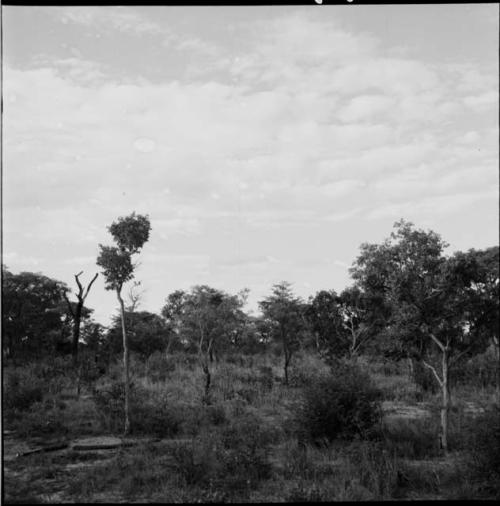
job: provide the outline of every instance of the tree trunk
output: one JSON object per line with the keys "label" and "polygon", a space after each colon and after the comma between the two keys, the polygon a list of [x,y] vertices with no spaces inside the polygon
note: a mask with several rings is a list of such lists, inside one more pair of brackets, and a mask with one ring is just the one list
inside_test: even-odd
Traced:
{"label": "tree trunk", "polygon": [[449,393],[449,351],[446,346],[442,354],[442,398],[441,421],[441,447],[445,453],[448,451],[448,430],[449,408],[449,401],[450,397]]}
{"label": "tree trunk", "polygon": [[208,361],[206,361],[203,365],[203,371],[205,374],[205,392],[204,401],[205,403],[209,404],[209,397],[211,381],[211,376]]}
{"label": "tree trunk", "polygon": [[288,370],[289,365],[290,361],[290,356],[285,350],[284,372],[285,381],[285,385],[288,386],[289,383]]}
{"label": "tree trunk", "polygon": [[129,368],[129,356],[128,341],[126,332],[125,319],[125,312],[123,299],[122,299],[120,294],[120,290],[117,290],[117,296],[120,304],[121,316],[122,331],[123,339],[123,352],[124,374],[125,403],[125,412],[124,435],[128,435],[130,431],[130,420],[129,416],[130,412],[130,391]]}
{"label": "tree trunk", "polygon": [[497,402],[499,402],[500,404],[500,341],[498,337],[494,337],[493,340],[494,348],[497,361],[496,382],[496,388]]}
{"label": "tree trunk", "polygon": [[74,317],[73,328],[72,354],[73,358],[73,364],[75,367],[78,363],[78,348],[80,332],[80,325],[82,308],[83,304],[78,303]]}

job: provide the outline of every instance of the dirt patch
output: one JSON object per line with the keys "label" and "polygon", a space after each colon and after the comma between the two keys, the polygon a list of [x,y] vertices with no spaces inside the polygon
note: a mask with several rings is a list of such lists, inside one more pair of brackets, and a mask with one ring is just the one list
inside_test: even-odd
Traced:
{"label": "dirt patch", "polygon": [[384,414],[388,417],[414,419],[422,418],[431,416],[431,412],[429,410],[424,404],[416,405],[409,405],[396,402],[392,401],[383,401],[382,407]]}

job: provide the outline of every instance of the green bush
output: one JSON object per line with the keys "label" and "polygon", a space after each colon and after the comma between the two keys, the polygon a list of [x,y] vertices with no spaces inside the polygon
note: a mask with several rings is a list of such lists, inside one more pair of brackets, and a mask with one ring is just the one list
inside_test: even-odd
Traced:
{"label": "green bush", "polygon": [[302,401],[297,414],[297,420],[299,435],[315,441],[321,440],[350,439],[357,437],[367,438],[381,418],[380,392],[373,384],[369,375],[361,371],[358,367],[344,364],[338,364],[335,371],[328,375],[321,375],[313,379],[310,384],[305,387],[302,396]]}

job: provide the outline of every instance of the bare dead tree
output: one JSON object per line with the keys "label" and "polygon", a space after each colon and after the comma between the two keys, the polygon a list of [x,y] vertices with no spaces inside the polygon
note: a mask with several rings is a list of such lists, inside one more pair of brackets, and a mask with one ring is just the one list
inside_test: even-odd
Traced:
{"label": "bare dead tree", "polygon": [[68,309],[73,321],[73,330],[72,349],[73,363],[76,367],[78,363],[78,346],[80,334],[80,325],[84,304],[92,285],[98,276],[98,273],[93,277],[86,289],[82,285],[79,278],[83,273],[82,271],[74,276],[78,287],[78,292],[76,295],[78,301],[74,306],[69,300],[65,292],[64,297],[67,303]]}

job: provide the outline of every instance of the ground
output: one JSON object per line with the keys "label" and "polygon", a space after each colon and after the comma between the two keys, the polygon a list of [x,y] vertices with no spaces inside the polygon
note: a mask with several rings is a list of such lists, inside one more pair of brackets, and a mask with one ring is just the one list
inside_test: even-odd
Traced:
{"label": "ground", "polygon": [[[452,450],[445,456],[438,449],[439,394],[426,394],[424,400],[416,401],[416,388],[405,375],[403,367],[388,372],[371,365],[371,375],[383,392],[383,441],[335,442],[327,445],[299,444],[293,428],[293,417],[308,371],[327,368],[320,360],[307,354],[296,358],[289,386],[283,385],[279,357],[245,357],[238,361],[214,364],[212,397],[208,406],[202,403],[203,378],[195,362],[167,359],[135,364],[134,385],[142,390],[138,430],[129,437],[121,437],[120,418],[111,410],[113,398],[96,401],[95,392],[120,378],[120,364],[77,396],[70,383],[52,391],[21,417],[14,417],[4,426],[4,498],[6,502],[163,502],[226,501],[237,502],[400,499],[478,499],[478,488],[469,482],[460,435],[492,399],[492,389],[455,392],[452,414]],[[157,412],[152,409],[164,401],[171,411],[162,411],[158,423],[154,422]]]}

